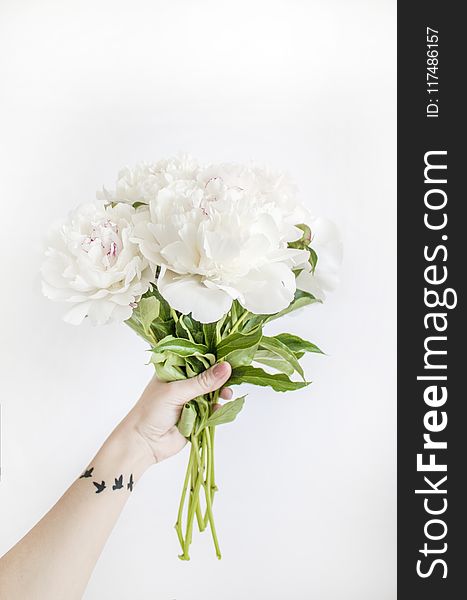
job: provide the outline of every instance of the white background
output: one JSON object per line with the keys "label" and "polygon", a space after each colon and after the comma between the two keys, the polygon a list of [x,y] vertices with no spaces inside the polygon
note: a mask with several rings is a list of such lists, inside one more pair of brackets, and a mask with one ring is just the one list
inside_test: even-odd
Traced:
{"label": "white background", "polygon": [[6,551],[37,521],[81,471],[111,429],[135,401],[151,375],[143,342],[124,326],[74,328],[61,322],[62,307],[41,298],[39,274],[43,237],[50,223],[80,202],[90,200],[102,183],[111,186],[119,167],[185,150],[204,160],[253,160],[290,171],[312,211],[336,220],[346,245],[341,287],[326,303],[283,321],[274,328],[299,333],[320,345],[329,355],[307,357],[304,364],[313,384],[304,391],[283,395],[252,388],[245,409],[236,422],[218,431],[217,458],[220,490],[215,506],[224,559],[217,562],[207,533],[194,537],[191,563],[180,562],[173,524],[188,452],[154,468],[138,484],[97,565],[85,599],[156,600],[385,600],[395,598],[395,242],[395,41],[395,1],[144,1],[3,0],[0,5],[1,167],[1,307],[2,481],[0,487],[0,553]]}

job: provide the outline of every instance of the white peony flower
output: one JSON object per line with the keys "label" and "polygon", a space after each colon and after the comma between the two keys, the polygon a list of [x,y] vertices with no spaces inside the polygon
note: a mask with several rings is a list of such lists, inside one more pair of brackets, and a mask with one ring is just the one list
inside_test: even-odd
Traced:
{"label": "white peony flower", "polygon": [[339,233],[336,225],[327,219],[319,217],[311,219],[308,223],[311,230],[311,247],[316,253],[318,257],[317,265],[313,274],[311,271],[311,266],[308,262],[298,267],[303,269],[297,278],[297,288],[310,293],[320,300],[324,300],[327,293],[332,291],[337,287],[338,281],[338,275],[342,261],[343,250]]}
{"label": "white peony flower", "polygon": [[281,190],[278,181],[269,179],[264,172],[242,171],[238,168],[224,166],[216,170],[213,166],[203,171],[196,180],[175,180],[157,192],[149,204],[149,223],[140,223],[135,227],[134,240],[139,243],[142,253],[152,264],[162,266],[157,283],[160,292],[172,307],[185,314],[191,312],[196,320],[207,323],[217,321],[229,310],[233,300],[237,299],[245,308],[254,313],[275,313],[287,307],[293,299],[296,287],[293,269],[299,264],[307,260],[308,251],[288,248],[288,242],[299,239],[303,232],[294,225],[292,214],[298,206],[295,202],[287,206],[285,190]]}
{"label": "white peony flower", "polygon": [[284,234],[284,239],[293,238],[296,233],[295,225],[308,222],[310,216],[306,208],[297,198],[297,188],[284,173],[274,171],[256,166],[247,166],[226,163],[218,165],[211,165],[200,171],[198,178],[202,184],[212,189],[212,196],[220,197],[228,189],[244,190],[254,202],[261,206],[261,210],[271,215],[280,229]]}
{"label": "white peony flower", "polygon": [[147,209],[135,209],[127,204],[119,204],[105,207],[102,202],[82,205],[72,212],[67,220],[52,231],[42,270],[43,281],[42,286],[44,295],[51,299],[69,303],[73,306],[64,317],[65,321],[74,324],[80,324],[87,315],[94,324],[102,324],[112,320],[123,321],[129,318],[136,303],[147,290],[153,274],[146,259],[142,256],[137,245],[131,239],[134,224],[140,220],[147,222]]}
{"label": "white peony flower", "polygon": [[97,198],[108,203],[122,202],[132,204],[136,203],[149,204],[161,189],[173,181],[182,180],[191,180],[196,179],[199,168],[197,162],[187,154],[182,156],[163,160],[153,163],[141,163],[132,169],[126,167],[120,170],[118,174],[115,190],[108,190],[104,187],[101,192],[97,192]]}

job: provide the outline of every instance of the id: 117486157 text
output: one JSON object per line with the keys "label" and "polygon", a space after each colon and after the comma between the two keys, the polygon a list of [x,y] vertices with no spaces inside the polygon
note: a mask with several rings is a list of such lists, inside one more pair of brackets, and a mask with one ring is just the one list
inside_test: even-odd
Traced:
{"label": "id: 117486157 text", "polygon": [[439,34],[438,30],[428,27],[426,29],[426,76],[428,100],[426,108],[426,116],[429,118],[437,118],[439,115],[439,88],[438,84],[439,80],[438,76],[439,62],[439,47],[438,43],[439,39]]}

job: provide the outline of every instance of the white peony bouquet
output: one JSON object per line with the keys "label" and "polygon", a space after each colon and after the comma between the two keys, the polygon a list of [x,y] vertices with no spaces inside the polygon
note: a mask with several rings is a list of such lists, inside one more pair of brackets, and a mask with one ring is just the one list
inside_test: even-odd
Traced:
{"label": "white peony bouquet", "polygon": [[[84,204],[73,210],[66,221],[52,230],[42,270],[44,294],[50,299],[66,302],[70,307],[63,319],[77,325],[87,317],[95,325],[122,320],[151,345],[151,361],[160,380],[170,381],[195,376],[218,361],[228,361],[233,369],[228,385],[251,383],[283,392],[308,386],[299,360],[305,352],[321,352],[316,345],[288,333],[270,336],[263,331],[268,322],[312,303],[321,302],[336,283],[342,248],[334,226],[322,218],[312,218],[297,199],[295,188],[285,176],[259,167],[230,164],[200,165],[190,157],[184,156],[120,170],[114,190],[102,189],[94,203]],[[214,469],[214,433],[216,426],[233,421],[245,402],[242,396],[216,409],[218,391],[186,403],[177,426],[192,444],[176,525],[184,559],[188,559],[195,517],[200,531],[210,525],[217,556],[221,557],[211,507],[216,487]]]}

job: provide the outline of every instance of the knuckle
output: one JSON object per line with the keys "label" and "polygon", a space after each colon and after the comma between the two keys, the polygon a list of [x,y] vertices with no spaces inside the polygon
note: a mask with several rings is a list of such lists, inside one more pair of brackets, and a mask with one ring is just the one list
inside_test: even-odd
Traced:
{"label": "knuckle", "polygon": [[204,371],[198,375],[198,383],[200,387],[204,390],[210,387],[211,379],[209,371]]}

